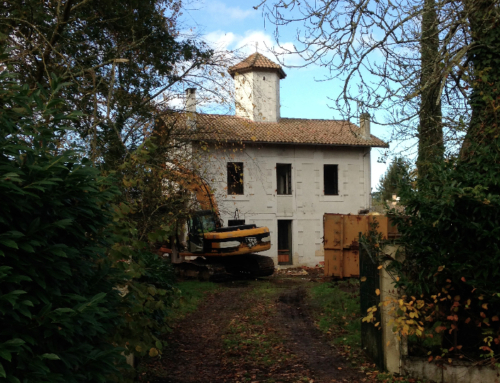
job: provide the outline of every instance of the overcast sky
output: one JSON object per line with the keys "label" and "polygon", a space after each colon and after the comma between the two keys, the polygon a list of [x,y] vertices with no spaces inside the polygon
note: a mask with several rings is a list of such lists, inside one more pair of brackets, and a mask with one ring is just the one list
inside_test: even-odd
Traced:
{"label": "overcast sky", "polygon": [[[260,2],[253,0],[200,0],[186,6],[183,16],[183,21],[186,26],[194,27],[196,32],[214,47],[224,49],[241,49],[246,54],[253,54],[257,48],[259,52],[276,61],[269,48],[277,48],[274,38],[274,25],[265,22],[261,11],[252,8]],[[328,74],[325,69],[315,66],[310,66],[306,68],[284,68],[287,76],[281,83],[281,116],[293,118],[340,119],[340,115],[328,106],[333,104],[329,99],[337,95],[342,85],[333,81],[320,81]],[[376,162],[382,154],[384,149],[372,149],[372,190],[376,189],[379,179],[386,169],[387,165]],[[291,47],[294,41],[294,29],[290,28],[286,30],[280,30],[280,44]],[[388,128],[371,124],[371,133],[386,140],[389,136]],[[302,63],[299,57],[290,56],[285,58],[285,65],[296,66]]]}

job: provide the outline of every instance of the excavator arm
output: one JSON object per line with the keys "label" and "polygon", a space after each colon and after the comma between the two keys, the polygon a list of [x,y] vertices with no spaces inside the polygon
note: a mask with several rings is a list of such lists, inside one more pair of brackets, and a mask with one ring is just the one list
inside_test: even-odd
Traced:
{"label": "excavator arm", "polygon": [[176,182],[180,187],[192,193],[195,197],[200,206],[200,210],[209,210],[213,212],[217,227],[222,227],[222,220],[220,216],[219,208],[212,190],[208,183],[198,174],[194,171],[186,168],[175,163],[175,167],[171,169],[172,181]]}

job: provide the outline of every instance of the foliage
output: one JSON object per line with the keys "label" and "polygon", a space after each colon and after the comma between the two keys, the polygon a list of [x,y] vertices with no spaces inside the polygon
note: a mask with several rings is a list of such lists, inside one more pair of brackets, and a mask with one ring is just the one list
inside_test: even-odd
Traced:
{"label": "foliage", "polygon": [[7,2],[0,11],[1,23],[0,32],[8,36],[8,45],[17,53],[6,60],[20,76],[21,80],[32,88],[39,83],[46,85],[51,81],[49,74],[53,73],[71,83],[63,92],[69,109],[83,111],[84,116],[72,122],[79,136],[68,137],[69,140],[79,139],[85,143],[90,158],[97,162],[104,162],[107,169],[116,169],[128,152],[136,148],[153,129],[152,120],[162,109],[154,98],[172,89],[182,81],[196,81],[196,73],[204,75],[204,66],[212,68],[218,64],[211,61],[213,52],[201,42],[179,33],[178,18],[182,11],[182,2],[161,0],[106,2],[95,0],[69,0],[61,2],[41,2],[34,0],[26,0],[21,2]]}
{"label": "foliage", "polygon": [[486,0],[471,3],[465,2],[471,36],[476,43],[467,51],[468,59],[474,64],[468,80],[472,88],[470,101],[472,116],[460,156],[434,164],[430,176],[419,178],[417,190],[412,187],[413,180],[409,174],[400,183],[400,197],[405,209],[404,215],[395,211],[391,213],[401,235],[401,243],[404,248],[405,261],[393,260],[389,268],[396,274],[395,284],[401,291],[401,297],[393,300],[396,328],[404,334],[425,337],[433,337],[438,333],[441,340],[439,355],[430,355],[429,360],[441,359],[452,354],[491,358],[493,363],[500,350],[500,266],[500,247],[498,241],[500,233],[500,180],[498,176],[498,169],[500,162],[500,131],[497,111],[500,85],[499,74],[491,69],[500,65],[500,45],[498,41],[498,10],[491,1]]}
{"label": "foliage", "polygon": [[160,338],[162,334],[169,330],[168,318],[170,309],[177,297],[179,292],[174,285],[174,277],[171,265],[157,255],[151,252],[147,241],[138,240],[137,231],[134,221],[128,217],[135,212],[125,203],[115,204],[114,225],[115,242],[110,252],[110,256],[116,261],[116,265],[128,277],[119,285],[125,304],[121,313],[126,322],[115,330],[113,340],[126,348],[126,354],[132,353],[138,356],[145,356],[148,352],[150,356],[156,356],[161,353],[164,345]]}
{"label": "foliage", "polygon": [[419,191],[411,187],[412,179],[408,177],[401,183],[400,195],[405,207],[405,216],[393,210],[392,215],[402,236],[400,241],[405,250],[405,260],[401,262],[394,261],[390,267],[397,275],[396,286],[402,290],[403,294],[395,309],[401,315],[409,317],[402,329],[404,334],[414,334],[424,336],[423,321],[431,324],[440,323],[432,328],[435,332],[443,334],[443,348],[448,350],[452,348],[456,351],[463,347],[460,352],[493,356],[499,350],[500,338],[499,316],[500,312],[500,248],[497,241],[500,231],[500,183],[497,172],[500,156],[500,138],[487,144],[473,144],[474,156],[465,160],[452,161],[435,165],[433,171],[440,177],[436,179],[426,178],[419,182]]}
{"label": "foliage", "polygon": [[53,76],[51,92],[45,89],[29,90],[26,86],[22,87],[5,71],[0,74],[0,122],[3,130],[0,139],[0,192],[2,200],[0,219],[0,377],[10,382],[108,382],[124,362],[120,349],[111,344],[111,335],[124,320],[117,314],[122,304],[116,287],[125,277],[111,263],[105,252],[112,242],[110,204],[119,192],[109,177],[100,177],[98,171],[86,160],[81,160],[75,152],[58,149],[59,139],[67,128],[67,123],[80,117],[78,113],[64,113],[64,102],[56,96],[64,85]]}
{"label": "foliage", "polygon": [[400,181],[409,170],[409,165],[404,159],[400,158],[394,158],[391,163],[385,174],[381,177],[379,182],[379,186],[374,199],[374,204],[383,204],[387,201],[392,201],[392,195],[399,195],[398,186]]}

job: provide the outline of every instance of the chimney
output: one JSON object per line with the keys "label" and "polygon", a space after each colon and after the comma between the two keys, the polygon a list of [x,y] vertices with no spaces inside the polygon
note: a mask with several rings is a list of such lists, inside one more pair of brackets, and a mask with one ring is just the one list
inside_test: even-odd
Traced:
{"label": "chimney", "polygon": [[186,111],[196,113],[196,88],[187,88],[185,92],[186,92]]}
{"label": "chimney", "polygon": [[196,88],[187,88],[186,91],[186,108],[185,106],[186,111],[187,121],[186,122],[188,127],[192,129],[196,128]]}
{"label": "chimney", "polygon": [[360,121],[361,135],[366,139],[370,139],[370,121],[371,117],[370,114],[365,112],[360,115]]}

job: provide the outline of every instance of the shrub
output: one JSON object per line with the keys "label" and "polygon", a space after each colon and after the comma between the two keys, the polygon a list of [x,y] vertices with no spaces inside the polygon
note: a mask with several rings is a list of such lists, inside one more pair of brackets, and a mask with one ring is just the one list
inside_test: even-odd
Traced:
{"label": "shrub", "polygon": [[79,158],[76,152],[58,149],[58,145],[66,133],[65,120],[78,118],[78,113],[64,114],[60,112],[63,102],[55,96],[63,85],[53,78],[51,92],[40,89],[33,91],[19,85],[4,71],[0,76],[0,121],[2,133],[0,137],[0,288],[0,377],[10,382],[107,382],[124,361],[121,350],[110,343],[110,336],[123,321],[118,314],[121,305],[119,293],[114,287],[122,281],[123,277],[106,256],[106,250],[112,243],[109,228],[111,222],[110,203],[117,193],[109,178],[101,178],[98,171],[87,161]]}
{"label": "shrub", "polygon": [[392,266],[397,270],[400,278],[397,284],[405,294],[421,300],[421,320],[425,319],[434,332],[441,333],[443,338],[442,347],[447,350],[451,348],[473,356],[492,356],[500,350],[500,178],[497,173],[500,160],[500,137],[487,142],[472,143],[470,149],[475,154],[471,158],[454,160],[435,165],[433,177],[418,180],[418,189],[413,189],[409,178],[404,179],[400,188],[401,201],[406,210],[404,214],[392,213],[399,230],[406,257],[403,263],[394,262]]}

